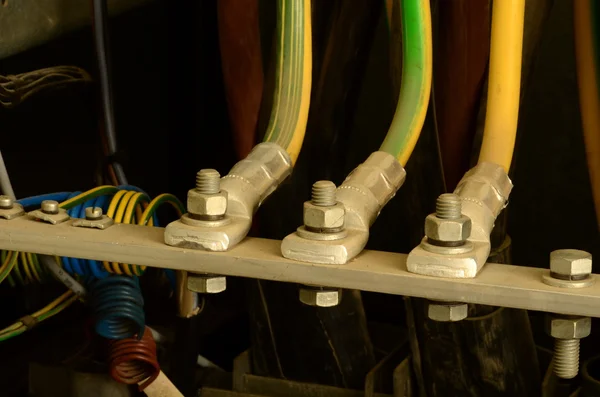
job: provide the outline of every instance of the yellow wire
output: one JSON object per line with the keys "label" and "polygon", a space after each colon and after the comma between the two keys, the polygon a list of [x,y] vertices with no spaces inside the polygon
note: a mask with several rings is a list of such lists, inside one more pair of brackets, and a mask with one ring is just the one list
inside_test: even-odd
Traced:
{"label": "yellow wire", "polygon": [[577,0],[573,2],[574,8],[575,48],[579,92],[581,120],[583,129],[588,166],[598,225],[600,226],[600,100],[598,91],[597,70],[593,37],[591,6],[591,0]]}
{"label": "yellow wire", "polygon": [[[408,139],[404,148],[397,156],[398,162],[404,167],[407,163],[418,141],[426,118],[431,91],[433,68],[433,58],[432,27],[431,14],[429,0],[421,0],[421,7],[423,18],[423,24],[424,28],[423,35],[425,51],[425,58],[423,68],[423,85],[420,90],[420,105],[416,114],[413,118],[407,135]],[[394,117],[390,130],[394,128],[394,122],[398,122],[398,118]],[[397,108],[397,112],[402,110]]]}
{"label": "yellow wire", "polygon": [[42,281],[42,280],[39,273],[38,274],[37,269],[34,262],[33,255],[32,253],[26,253],[26,257],[29,263],[29,265],[31,269],[31,271],[36,281],[37,280],[40,284]]}
{"label": "yellow wire", "polygon": [[131,199],[136,193],[135,191],[127,191],[119,203],[114,220],[117,223],[123,223],[123,218],[125,214],[126,210]]}
{"label": "yellow wire", "polygon": [[115,213],[117,209],[117,205],[118,205],[121,199],[127,192],[128,191],[123,190],[119,190],[113,197],[109,205],[108,211],[107,212],[107,216],[113,218],[114,220]]}
{"label": "yellow wire", "polygon": [[525,0],[503,0],[493,1],[491,43],[486,118],[482,144],[479,158],[479,162],[491,162],[502,166],[507,173],[510,169],[516,137],[519,105],[523,35]]}
{"label": "yellow wire", "polygon": [[[114,219],[118,204],[121,202],[121,198],[128,192],[124,190],[119,190],[113,197],[111,201],[107,212],[107,216]],[[103,266],[107,272],[114,273],[110,263],[107,261],[103,261]],[[118,268],[116,274],[123,274]]]}
{"label": "yellow wire", "polygon": [[[128,205],[132,198],[136,193],[135,191],[127,191],[123,196],[119,202],[114,220],[117,223],[123,223],[123,217],[127,209]],[[122,274],[123,272],[127,275],[132,276],[134,275],[129,265],[127,264],[122,264],[122,265],[118,262],[112,262],[111,265],[113,272],[117,274]]]}
{"label": "yellow wire", "polygon": [[24,252],[20,252],[19,255],[22,265],[22,267],[25,273],[27,279],[25,283],[29,283],[33,281],[33,279],[26,256]]}
{"label": "yellow wire", "polygon": [[[45,314],[59,305],[69,298],[73,297],[73,293],[70,289],[43,308],[37,311],[30,316],[33,317],[38,317]],[[18,321],[13,324],[1,330],[0,329],[0,334],[2,334],[16,330],[24,326],[23,322]]]}
{"label": "yellow wire", "polygon": [[69,205],[73,202],[79,199],[83,196],[89,195],[103,189],[110,188],[116,189],[114,186],[110,185],[102,185],[104,186],[99,186],[95,188],[89,190],[69,199],[60,203],[60,206],[64,208],[65,207]]}
{"label": "yellow wire", "polygon": [[44,314],[51,310],[60,304],[64,301],[70,298],[73,294],[72,290],[67,290],[67,291],[43,308],[32,314],[32,317],[39,317],[39,316]]}
{"label": "yellow wire", "polygon": [[294,166],[301,150],[305,134],[309,111],[312,80],[312,42],[311,19],[311,0],[304,0],[304,20],[302,21],[304,25],[304,30],[302,70],[302,86],[300,108],[297,122],[293,134],[291,142],[286,150],[289,154]]}
{"label": "yellow wire", "polygon": [[139,202],[143,197],[143,193],[138,193],[132,197],[127,207],[123,222],[127,224],[131,224],[133,219],[133,215],[136,208],[139,208]]}
{"label": "yellow wire", "polygon": [[[138,209],[141,217],[142,212],[140,211],[141,205],[141,200],[145,201],[144,194],[138,192],[130,199],[125,215],[123,219],[123,223],[127,224],[131,224],[134,219],[134,209]],[[139,266],[133,265],[124,264],[127,270],[131,266],[134,274],[138,276],[142,274],[142,270]]]}

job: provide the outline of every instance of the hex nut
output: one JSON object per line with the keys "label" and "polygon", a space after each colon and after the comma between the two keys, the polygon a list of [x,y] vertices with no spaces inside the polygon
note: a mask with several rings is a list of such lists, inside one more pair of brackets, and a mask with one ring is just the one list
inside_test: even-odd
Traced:
{"label": "hex nut", "polygon": [[458,242],[467,240],[470,237],[472,225],[471,219],[468,217],[463,215],[458,219],[444,219],[438,218],[435,214],[431,214],[426,217],[425,224],[425,233],[428,239],[431,239],[444,242]]}
{"label": "hex nut", "polygon": [[304,210],[303,214],[304,224],[307,227],[315,229],[338,229],[344,227],[345,211],[345,207],[341,202],[337,202],[335,206],[317,206],[308,201],[304,203]]}
{"label": "hex nut", "polygon": [[221,216],[225,215],[227,208],[227,202],[228,196],[226,191],[222,190],[217,194],[204,194],[195,189],[193,189],[188,192],[187,203],[187,209],[189,213],[202,216]]}
{"label": "hex nut", "polygon": [[577,276],[592,274],[592,255],[589,253],[584,251],[571,249],[564,249],[551,252],[550,257],[550,269],[552,273],[564,276]]}
{"label": "hex nut", "polygon": [[468,317],[468,305],[464,303],[455,303],[457,304],[438,302],[430,302],[428,306],[428,318],[435,321],[444,322],[453,322],[460,321]]}
{"label": "hex nut", "polygon": [[206,293],[211,294],[218,293],[222,292],[226,290],[226,277],[224,276],[203,274],[195,274],[189,273],[187,281],[187,286],[190,291],[200,293]]}
{"label": "hex nut", "polygon": [[580,339],[589,336],[591,332],[591,317],[560,316],[549,316],[546,317],[546,323],[547,333],[551,336],[558,339]]}
{"label": "hex nut", "polygon": [[330,307],[337,306],[341,302],[342,292],[340,289],[326,289],[315,287],[307,287],[300,287],[299,292],[299,298],[300,302],[310,306],[321,307]]}

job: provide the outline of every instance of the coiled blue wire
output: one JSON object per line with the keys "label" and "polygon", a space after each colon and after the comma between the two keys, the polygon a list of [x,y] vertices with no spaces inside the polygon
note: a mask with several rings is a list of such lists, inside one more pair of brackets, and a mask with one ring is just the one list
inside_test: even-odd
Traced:
{"label": "coiled blue wire", "polygon": [[143,307],[144,303],[138,278],[118,275],[111,275],[102,279],[95,280],[89,287],[89,301],[94,315],[96,332],[103,337],[110,339],[121,339],[132,337],[137,334],[138,339],[142,339],[145,326],[145,316]]}

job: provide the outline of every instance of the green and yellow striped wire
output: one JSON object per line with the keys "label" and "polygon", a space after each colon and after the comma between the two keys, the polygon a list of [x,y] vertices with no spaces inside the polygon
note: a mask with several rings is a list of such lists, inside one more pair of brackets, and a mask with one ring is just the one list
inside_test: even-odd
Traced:
{"label": "green and yellow striped wire", "polygon": [[301,149],[307,124],[310,100],[312,77],[312,58],[311,5],[310,0],[279,0],[277,25],[278,29],[275,78],[275,90],[273,98],[273,107],[268,127],[263,141],[276,143],[286,149],[294,165]]}
{"label": "green and yellow striped wire", "polygon": [[394,2],[393,7],[390,1],[386,1],[386,10],[394,18],[390,23],[400,23],[402,27],[402,77],[399,98],[393,120],[380,149],[395,156],[404,167],[412,153],[417,142],[426,117],[430,96],[432,80],[432,30],[429,0],[403,0]]}

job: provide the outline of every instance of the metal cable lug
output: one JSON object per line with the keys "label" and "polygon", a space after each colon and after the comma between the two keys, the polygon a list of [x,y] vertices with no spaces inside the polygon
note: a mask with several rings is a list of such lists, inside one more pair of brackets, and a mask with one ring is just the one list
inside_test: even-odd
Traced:
{"label": "metal cable lug", "polygon": [[225,177],[219,179],[218,173],[214,170],[201,170],[196,176],[196,187],[188,192],[187,213],[181,219],[171,223],[165,229],[164,240],[167,245],[195,249],[214,251],[227,251],[245,238],[251,226],[253,215],[265,199],[292,173],[292,163],[290,157],[282,147],[272,142],[264,142],[255,146],[247,157],[236,164]]}
{"label": "metal cable lug", "polygon": [[[282,241],[281,248],[282,255],[287,258],[304,262],[327,264],[344,264],[354,258],[364,249],[369,237],[369,229],[385,205],[395,194],[404,182],[406,175],[405,171],[395,157],[385,152],[374,152],[366,160],[350,173],[344,182],[336,190],[337,203],[326,212],[318,209],[318,205],[308,202],[304,206],[304,226],[299,227],[296,232],[289,235]],[[313,220],[320,218],[320,224],[313,224]],[[343,212],[343,224],[339,221]]]}
{"label": "metal cable lug", "polygon": [[[439,211],[428,216],[425,223],[426,235],[419,246],[415,247],[408,256],[407,267],[410,272],[432,276],[452,278],[474,278],[485,264],[491,251],[490,236],[496,217],[507,204],[509,195],[512,189],[512,183],[502,167],[492,163],[480,163],[465,174],[452,195],[442,195],[438,200]],[[458,204],[456,198],[460,198],[460,217],[458,217]]]}

